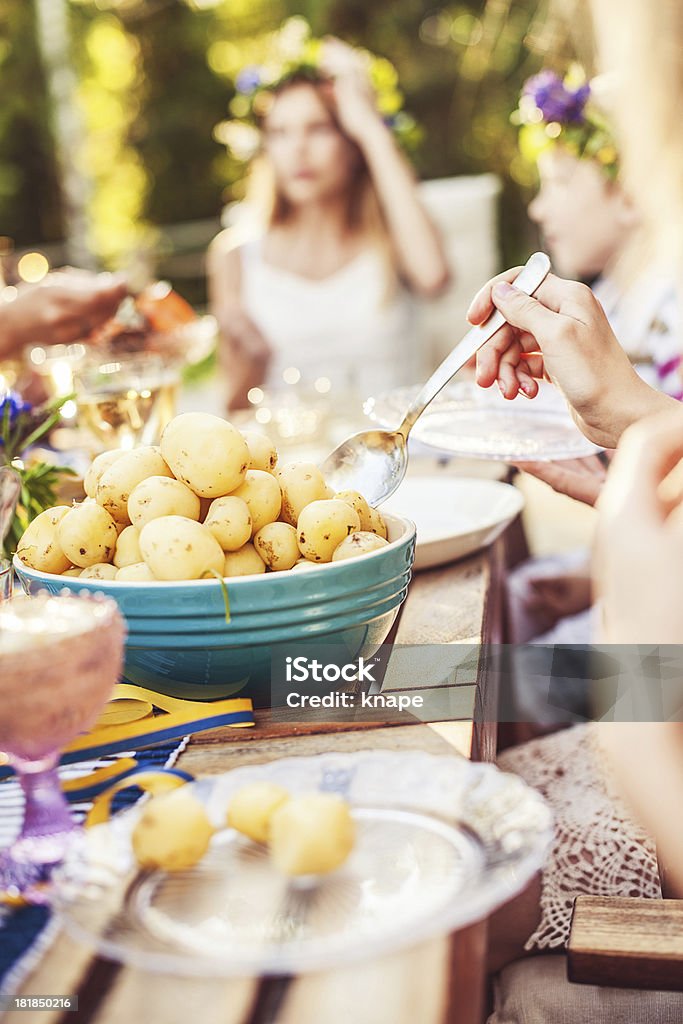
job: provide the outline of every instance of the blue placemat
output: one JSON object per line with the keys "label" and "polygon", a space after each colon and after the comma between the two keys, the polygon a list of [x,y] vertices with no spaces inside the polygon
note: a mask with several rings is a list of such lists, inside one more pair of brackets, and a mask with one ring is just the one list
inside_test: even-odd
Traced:
{"label": "blue placemat", "polygon": [[[53,916],[49,908],[40,906],[27,906],[15,908],[0,905],[0,995],[13,994],[36,963],[56,932]],[[127,756],[136,758],[139,768],[151,769],[172,766],[187,742],[187,738],[179,742],[161,744],[138,752],[122,752],[113,756],[60,769],[60,776],[71,779],[88,774],[97,768]],[[13,781],[0,784],[0,846],[8,845],[21,825],[23,802],[18,784]],[[113,813],[135,803],[142,793],[139,789],[131,787],[116,795],[112,807]],[[82,820],[91,805],[89,802],[71,803],[72,812],[77,820]]]}

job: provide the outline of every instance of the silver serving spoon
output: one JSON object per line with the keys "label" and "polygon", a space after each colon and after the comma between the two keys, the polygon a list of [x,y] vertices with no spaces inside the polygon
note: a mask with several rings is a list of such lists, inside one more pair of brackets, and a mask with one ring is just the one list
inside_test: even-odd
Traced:
{"label": "silver serving spoon", "polygon": [[[504,316],[495,309],[485,323],[472,327],[431,376],[410,405],[401,424],[396,430],[378,429],[365,430],[346,439],[326,458],[321,467],[325,480],[336,492],[350,489],[360,491],[372,507],[380,504],[393,494],[404,478],[408,462],[407,439],[414,425],[427,407],[453,377],[471,358],[505,323]],[[550,269],[550,260],[546,254],[538,252],[531,256],[515,280],[514,286],[529,295],[534,293],[546,277]]]}

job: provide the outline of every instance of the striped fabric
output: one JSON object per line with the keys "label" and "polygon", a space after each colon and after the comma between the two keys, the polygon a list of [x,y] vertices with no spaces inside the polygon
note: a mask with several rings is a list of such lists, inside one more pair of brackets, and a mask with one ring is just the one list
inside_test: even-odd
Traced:
{"label": "striped fabric", "polygon": [[[15,993],[24,979],[36,963],[56,933],[49,909],[44,907],[24,907],[17,909],[0,905],[0,995]],[[188,736],[180,742],[164,743],[139,752],[124,751],[77,764],[61,766],[59,770],[60,777],[64,783],[77,780],[101,768],[113,765],[127,758],[134,758],[140,768],[155,769],[172,766],[186,745]],[[13,777],[0,782],[0,849],[8,846],[19,832],[23,814],[23,798],[19,785]],[[140,792],[132,788],[116,795],[113,809],[117,810],[133,803],[139,798]],[[76,821],[82,821],[91,806],[91,801],[69,802]]]}

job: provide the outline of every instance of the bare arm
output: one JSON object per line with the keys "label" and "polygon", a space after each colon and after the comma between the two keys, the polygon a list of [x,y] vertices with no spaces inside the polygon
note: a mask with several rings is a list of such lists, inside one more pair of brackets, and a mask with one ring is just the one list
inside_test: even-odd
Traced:
{"label": "bare arm", "polygon": [[338,40],[332,39],[326,43],[324,68],[332,77],[337,113],[343,128],[356,142],[366,159],[388,227],[400,271],[410,288],[420,294],[432,297],[442,291],[449,281],[449,271],[440,236],[420,200],[413,171],[376,109],[372,93],[363,66],[358,63],[357,53]]}
{"label": "bare arm", "polygon": [[207,273],[210,308],[217,321],[219,330],[219,361],[227,388],[227,402],[229,411],[247,407],[247,394],[250,389],[263,384],[271,357],[271,346],[244,310],[241,295],[241,266],[238,250],[226,248],[224,236],[220,235],[211,244],[207,257]]}
{"label": "bare arm", "polygon": [[677,895],[683,898],[683,824],[680,811],[683,788],[683,723],[671,721],[665,722],[601,723],[599,736],[601,744],[613,768],[620,788],[641,822],[656,840],[659,858]]}
{"label": "bare arm", "polygon": [[20,354],[24,346],[32,343],[37,345],[62,344],[87,339],[91,332],[112,316],[128,291],[126,284],[120,277],[108,274],[94,274],[86,271],[66,270],[50,274],[39,284],[22,286],[14,300],[0,305],[0,358],[9,358]]}

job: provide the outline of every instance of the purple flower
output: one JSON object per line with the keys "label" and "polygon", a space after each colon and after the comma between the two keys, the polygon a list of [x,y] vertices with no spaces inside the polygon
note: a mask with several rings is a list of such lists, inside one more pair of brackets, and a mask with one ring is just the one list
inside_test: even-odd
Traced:
{"label": "purple flower", "polygon": [[237,91],[243,94],[251,94],[257,90],[261,84],[262,80],[262,69],[256,66],[245,66],[238,74],[235,81],[235,86]]}
{"label": "purple flower", "polygon": [[580,123],[584,118],[584,108],[590,94],[590,85],[586,82],[574,91],[568,88],[557,74],[550,70],[545,70],[532,77],[525,83],[523,94],[532,98],[537,108],[540,109],[546,122],[557,122],[565,124]]}

